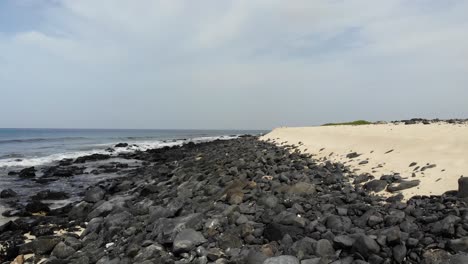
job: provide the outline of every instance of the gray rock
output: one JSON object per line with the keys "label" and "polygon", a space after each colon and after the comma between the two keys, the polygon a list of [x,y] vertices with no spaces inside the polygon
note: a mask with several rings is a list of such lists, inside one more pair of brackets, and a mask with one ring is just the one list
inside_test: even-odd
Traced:
{"label": "gray rock", "polygon": [[352,247],[353,250],[359,253],[363,256],[367,258],[371,255],[379,252],[380,251],[380,247],[375,240],[366,235],[362,235],[357,238]]}
{"label": "gray rock", "polygon": [[369,191],[378,192],[382,191],[386,188],[387,184],[387,181],[383,180],[373,180],[369,182],[368,182],[363,186],[364,188],[365,189]]}
{"label": "gray rock", "polygon": [[300,264],[320,264],[321,258],[310,258],[312,259],[307,259],[301,260]]}
{"label": "gray rock", "polygon": [[61,239],[57,237],[39,237],[41,238],[36,239],[31,242],[22,245],[19,250],[20,254],[24,254],[33,253],[40,255],[47,254],[51,252],[54,248],[60,241]]}
{"label": "gray rock", "polygon": [[457,252],[468,252],[468,237],[462,237],[464,238],[454,239],[449,241],[448,243],[448,247],[454,251]]}
{"label": "gray rock", "polygon": [[405,245],[399,244],[401,245],[395,245],[397,246],[393,247],[393,257],[397,263],[401,263],[403,262],[405,258],[407,253],[407,249],[406,249]]}
{"label": "gray rock", "polygon": [[355,239],[349,236],[345,235],[338,235],[340,236],[335,236],[333,240],[334,244],[340,248],[351,248],[355,241]]}
{"label": "gray rock", "polygon": [[195,248],[197,246],[207,241],[203,235],[199,232],[196,231],[192,229],[184,229],[176,235],[173,245],[173,250],[175,253],[188,252]]}
{"label": "gray rock", "polygon": [[418,186],[420,184],[420,180],[412,180],[410,181],[403,181],[396,183],[392,183],[388,185],[387,190],[387,191],[391,192],[395,192],[411,188]]}
{"label": "gray rock", "polygon": [[105,192],[102,188],[98,187],[94,187],[89,189],[88,189],[85,194],[84,201],[92,203],[95,203],[102,200],[104,198]]}
{"label": "gray rock", "polygon": [[316,193],[316,189],[314,184],[309,183],[305,182],[299,182],[288,188],[287,192],[290,194],[297,195],[311,195]]}
{"label": "gray rock", "polygon": [[460,177],[458,181],[458,197],[463,198],[467,198],[468,196],[468,177]]}
{"label": "gray rock", "polygon": [[260,200],[261,204],[262,204],[271,209],[276,208],[279,202],[279,199],[275,196],[273,195],[269,195],[264,197]]}
{"label": "gray rock", "polygon": [[76,252],[75,249],[67,245],[63,242],[59,242],[54,248],[51,254],[51,255],[56,257],[60,259],[65,259],[67,258]]}
{"label": "gray rock", "polygon": [[332,256],[335,254],[335,250],[334,250],[332,245],[329,240],[325,239],[318,240],[315,246],[315,250],[314,251],[316,256],[323,257]]}
{"label": "gray rock", "polygon": [[466,254],[457,254],[450,257],[449,264],[464,264],[468,263],[468,255]]}
{"label": "gray rock", "polygon": [[269,258],[264,261],[263,264],[300,264],[299,260],[295,257],[293,256],[281,255],[283,256],[273,257]]}
{"label": "gray rock", "polygon": [[162,250],[162,247],[158,245],[149,245],[149,246],[142,248],[139,252],[135,257],[133,261],[136,262],[142,262],[146,260],[151,260],[155,261],[159,259],[159,252],[163,251]]}

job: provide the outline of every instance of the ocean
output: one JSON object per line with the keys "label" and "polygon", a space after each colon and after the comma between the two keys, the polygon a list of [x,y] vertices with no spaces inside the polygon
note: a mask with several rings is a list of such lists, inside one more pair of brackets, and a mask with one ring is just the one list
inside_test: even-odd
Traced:
{"label": "ocean", "polygon": [[[235,138],[243,134],[257,135],[268,131],[228,130],[160,130],[106,129],[18,129],[0,128],[0,190],[11,189],[18,193],[17,202],[24,204],[28,202],[31,195],[44,190],[63,191],[70,195],[70,199],[51,202],[51,207],[58,207],[77,200],[80,194],[85,188],[98,182],[113,177],[119,177],[119,173],[102,173],[94,175],[89,167],[85,174],[68,177],[44,184],[32,179],[22,179],[15,175],[7,175],[11,171],[20,171],[21,169],[34,166],[39,171],[52,165],[63,159],[73,159],[78,157],[97,153],[104,154],[111,154],[115,156],[111,161],[127,163],[131,169],[142,165],[136,161],[122,160],[117,157],[120,152],[144,151],[150,149],[179,145],[189,142],[198,143],[212,141],[218,139],[225,140]],[[9,209],[11,204],[5,199],[0,199],[0,214]],[[121,148],[114,148],[117,143],[128,143],[129,147]],[[12,219],[0,216],[0,224]],[[99,167],[110,161],[104,161],[103,163],[97,162],[94,166]],[[114,149],[109,153],[109,147]]]}
{"label": "ocean", "polygon": [[199,142],[208,141],[218,139],[227,139],[244,134],[257,134],[264,133],[267,131],[249,130],[180,130],[124,129],[32,129],[0,128],[0,176],[7,169],[43,165],[66,158],[74,158],[95,153],[109,153],[105,150],[120,142],[125,142],[132,145],[130,149],[120,150],[117,151],[143,150],[168,146],[178,145],[188,141]]}

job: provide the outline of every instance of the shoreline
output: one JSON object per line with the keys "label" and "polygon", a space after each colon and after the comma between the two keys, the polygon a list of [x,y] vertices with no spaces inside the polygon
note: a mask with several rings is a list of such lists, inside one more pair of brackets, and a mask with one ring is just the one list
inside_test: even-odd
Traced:
{"label": "shoreline", "polygon": [[[298,127],[278,128],[261,138],[279,145],[295,145],[303,153],[311,154],[316,159],[342,163],[349,167],[356,174],[368,173],[378,178],[384,175],[399,175],[406,180],[417,180],[421,183],[415,188],[406,189],[401,191],[407,200],[415,195],[439,195],[458,188],[458,179],[462,176],[468,176],[468,124],[431,123],[427,124],[422,123],[406,125],[402,122],[353,126]],[[378,194],[389,195],[385,191]]]}
{"label": "shoreline", "polygon": [[[128,154],[127,158],[141,161],[143,165],[118,178],[105,180],[87,189],[80,201],[71,205],[46,212],[39,211],[30,216],[23,217],[0,227],[1,261],[10,261],[20,255],[33,254],[26,262],[39,261],[46,263],[288,263],[328,263],[339,259],[351,263],[361,260],[400,263],[405,259],[412,264],[439,258],[467,260],[464,227],[468,222],[468,211],[464,198],[458,198],[456,192],[443,195],[414,197],[404,203],[397,194],[388,199],[375,195],[358,184],[354,184],[349,170],[342,163],[323,163],[290,147],[280,147],[253,137],[243,137],[236,139],[194,144],[150,150]],[[33,234],[37,238],[27,243],[25,233]],[[388,178],[389,183],[399,183],[402,179]],[[59,236],[52,235],[60,230],[67,230]]]}

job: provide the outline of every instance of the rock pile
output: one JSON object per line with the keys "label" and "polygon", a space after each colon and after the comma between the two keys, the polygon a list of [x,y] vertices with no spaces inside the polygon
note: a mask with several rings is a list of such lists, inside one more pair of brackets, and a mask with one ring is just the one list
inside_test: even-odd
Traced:
{"label": "rock pile", "polygon": [[[427,125],[437,123],[459,124],[468,124],[468,119],[431,119],[417,118],[414,118],[407,120],[391,121],[391,123],[398,124],[412,125],[413,124],[423,124]],[[378,122],[376,123],[380,123],[382,122]]]}
{"label": "rock pile", "polygon": [[[459,197],[456,190],[440,196],[420,196],[401,203],[401,195],[385,198],[372,195],[372,190],[386,188],[396,192],[403,187],[413,186],[417,183],[392,176],[374,180],[368,175],[354,175],[345,165],[328,162],[322,165],[296,150],[294,146],[278,147],[269,142],[263,142],[254,137],[244,137],[232,140],[212,142],[123,154],[125,158],[143,160],[147,166],[129,171],[127,176],[105,181],[88,189],[81,202],[54,210],[48,210],[35,203],[41,213],[18,219],[0,227],[1,259],[7,263],[19,255],[34,253],[29,262],[46,259],[44,263],[209,263],[320,264],[331,263],[335,264],[446,263],[468,263],[468,211],[465,198],[466,190],[460,190],[464,197]],[[26,242],[24,235],[28,231],[38,238]],[[61,195],[50,191],[41,195],[45,197]],[[57,229],[66,229],[65,235],[57,236]],[[80,234],[72,233],[81,226],[85,230]],[[86,158],[74,163],[86,163]],[[13,194],[10,189],[5,195]]]}

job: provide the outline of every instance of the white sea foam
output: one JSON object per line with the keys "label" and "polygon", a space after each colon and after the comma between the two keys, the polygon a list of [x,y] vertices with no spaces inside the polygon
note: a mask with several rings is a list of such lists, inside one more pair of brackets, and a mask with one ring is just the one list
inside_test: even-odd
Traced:
{"label": "white sea foam", "polygon": [[[110,154],[109,152],[104,149],[107,147],[112,147],[119,142],[112,143],[95,145],[95,149],[81,151],[58,153],[46,156],[18,159],[16,158],[0,159],[0,168],[13,167],[29,167],[50,164],[50,163],[64,159],[74,159],[81,156],[96,154]],[[200,137],[189,139],[170,141],[152,140],[154,141],[145,141],[129,142],[129,146],[125,148],[115,148],[115,152],[110,153],[114,155],[122,153],[140,150],[141,151],[145,151],[149,149],[177,146],[190,142],[199,143],[213,141],[218,139],[221,140],[226,140],[236,138],[239,136],[215,136],[211,137]]]}

